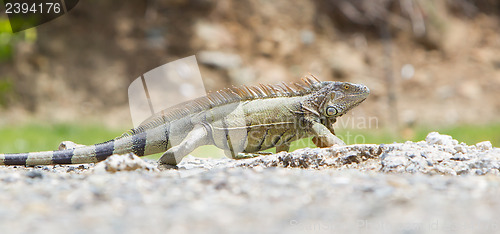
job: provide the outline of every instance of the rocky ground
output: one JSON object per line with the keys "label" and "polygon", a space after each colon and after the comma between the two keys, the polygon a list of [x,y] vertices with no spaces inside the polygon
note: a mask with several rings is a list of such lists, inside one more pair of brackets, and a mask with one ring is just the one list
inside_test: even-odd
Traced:
{"label": "rocky ground", "polygon": [[430,132],[425,141],[375,145],[353,145],[319,149],[306,149],[243,160],[186,158],[177,169],[158,169],[156,162],[141,159],[133,155],[113,156],[100,163],[87,165],[20,167],[0,167],[0,221],[3,233],[140,233],[219,233],[223,232],[254,233],[330,233],[334,232],[405,233],[490,233],[499,228],[500,186],[500,149],[492,147],[490,142],[482,142],[475,145],[460,144],[449,136]]}

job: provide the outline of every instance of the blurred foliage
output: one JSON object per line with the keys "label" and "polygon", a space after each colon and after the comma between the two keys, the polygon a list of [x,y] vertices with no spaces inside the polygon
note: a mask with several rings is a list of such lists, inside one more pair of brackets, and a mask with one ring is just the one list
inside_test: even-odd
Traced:
{"label": "blurred foliage", "polygon": [[12,33],[8,33],[11,31],[10,26],[8,19],[0,19],[0,61],[3,61],[11,59],[12,53],[12,42],[14,37]]}
{"label": "blurred foliage", "polygon": [[14,91],[13,86],[14,88],[14,85],[12,81],[8,78],[1,78],[0,81],[0,107],[5,106],[7,103],[7,99],[11,96]]}
{"label": "blurred foliage", "polygon": [[[36,41],[37,37],[37,32],[34,28],[30,29],[20,32],[16,33],[12,33],[10,23],[8,18],[0,18],[0,62],[4,62],[12,60],[13,58],[16,46],[17,43],[24,42],[32,43]],[[9,98],[12,98],[16,95],[15,90],[15,83],[13,79],[4,73],[0,73],[0,107],[6,107]],[[8,62],[4,66],[11,66]]]}
{"label": "blurred foliage", "polygon": [[8,18],[0,18],[0,61],[4,61],[12,59],[13,54],[15,46],[15,44],[21,41],[32,42],[36,41],[37,37],[37,33],[34,28],[30,29],[17,33],[12,33],[10,23]]}

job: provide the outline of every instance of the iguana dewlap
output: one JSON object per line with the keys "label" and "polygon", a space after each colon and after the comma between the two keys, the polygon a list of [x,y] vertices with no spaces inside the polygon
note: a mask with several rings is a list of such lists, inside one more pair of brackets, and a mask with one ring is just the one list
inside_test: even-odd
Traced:
{"label": "iguana dewlap", "polygon": [[320,81],[316,79],[305,78],[303,84],[295,83],[296,89],[285,84],[277,85],[265,85],[237,88],[231,88],[212,93],[200,98],[176,105],[153,116],[138,127],[113,140],[91,146],[68,145],[57,151],[36,152],[12,154],[0,154],[0,165],[20,165],[73,164],[99,162],[114,154],[123,154],[131,152],[139,156],[165,152],[159,160],[162,164],[176,165],[185,156],[198,147],[204,145],[214,145],[224,150],[229,157],[238,159],[238,153],[252,153],[276,147],[278,151],[288,151],[290,143],[295,140],[312,136],[315,144],[321,148],[344,143],[334,135],[333,125],[335,120],[366,99],[370,90],[364,85],[345,82]]}

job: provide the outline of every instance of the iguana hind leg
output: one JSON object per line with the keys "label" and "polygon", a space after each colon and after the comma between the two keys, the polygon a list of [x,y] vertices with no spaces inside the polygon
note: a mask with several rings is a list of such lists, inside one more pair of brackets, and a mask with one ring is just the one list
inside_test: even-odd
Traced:
{"label": "iguana hind leg", "polygon": [[213,140],[210,135],[206,127],[201,125],[197,125],[188,134],[182,141],[181,143],[169,149],[163,154],[159,160],[160,164],[177,165],[181,161],[183,157],[190,153],[195,149],[200,146],[211,144],[213,144]]}
{"label": "iguana hind leg", "polygon": [[290,142],[286,142],[280,145],[276,146],[276,153],[278,153],[284,151],[289,152],[290,144]]}

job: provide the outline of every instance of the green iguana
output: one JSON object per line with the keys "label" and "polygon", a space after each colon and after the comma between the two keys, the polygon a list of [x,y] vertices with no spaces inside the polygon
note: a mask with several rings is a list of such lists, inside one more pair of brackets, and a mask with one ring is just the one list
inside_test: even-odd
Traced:
{"label": "green iguana", "polygon": [[314,144],[319,147],[327,147],[337,144],[341,145],[346,144],[334,135],[333,125],[336,119],[366,99],[370,90],[364,85],[345,82],[320,81],[314,77],[302,79],[304,83],[294,83],[295,89],[284,83],[280,85],[264,85],[238,88],[234,87],[211,93],[206,96],[176,105],[152,116],[138,127],[110,141],[88,146],[75,146],[53,151],[7,154],[0,154],[0,165],[24,165],[28,166],[54,164],[74,164],[99,162],[114,154],[132,153],[141,156],[165,152],[159,160],[161,164],[175,165],[196,148],[203,145],[214,145],[224,150],[229,157],[236,159],[245,157],[244,153],[251,153],[275,147],[277,152],[288,151],[290,143],[295,140],[312,136]]}

